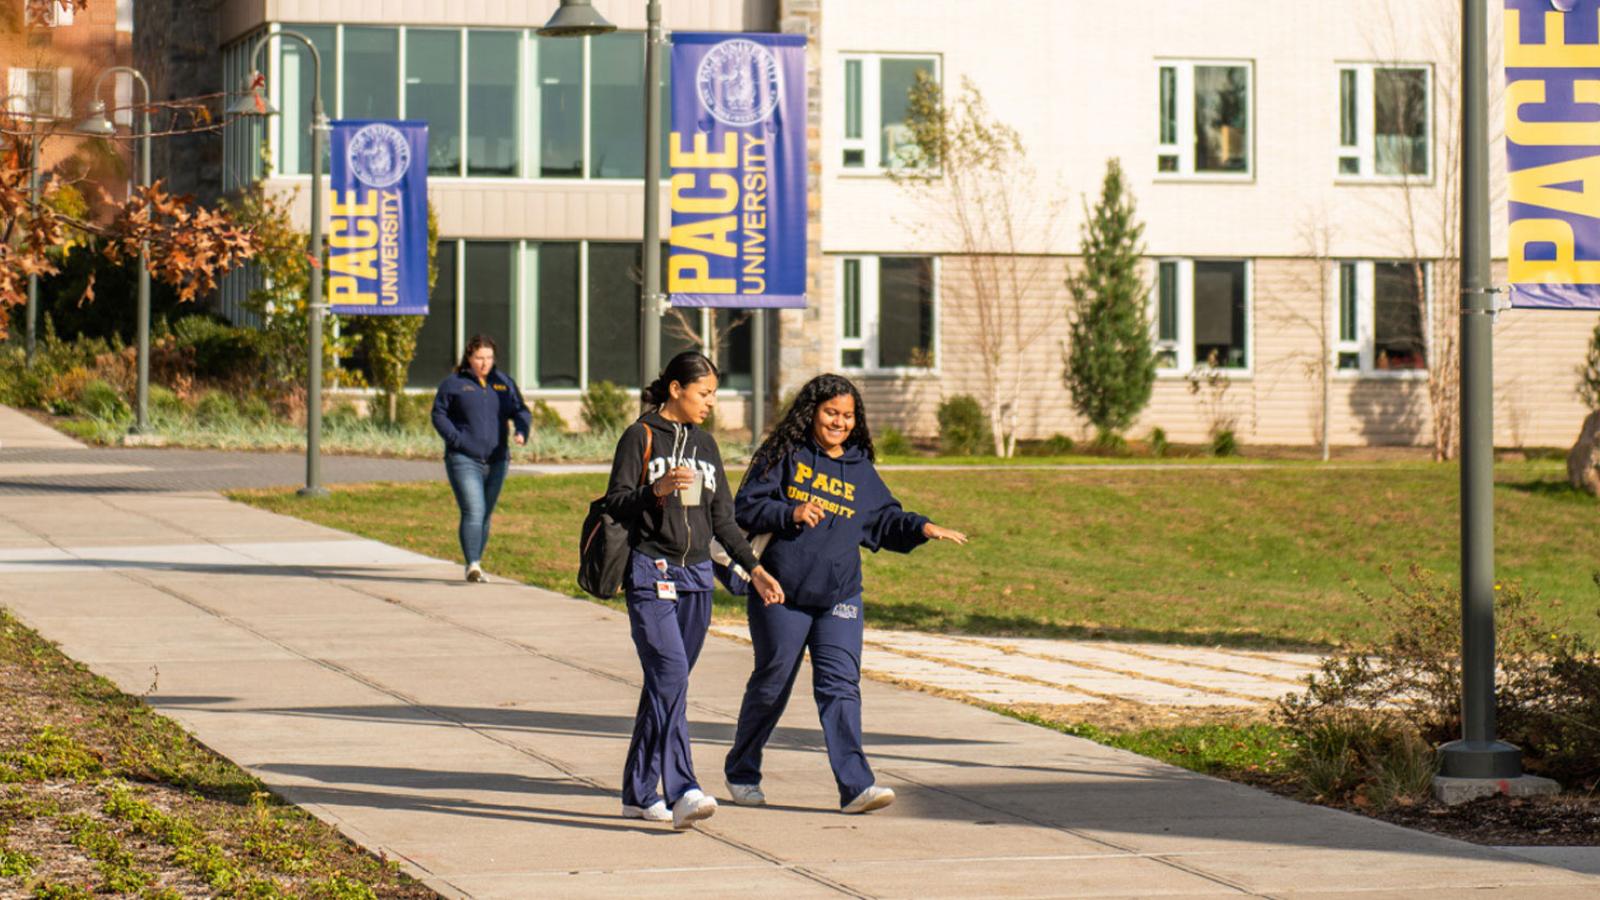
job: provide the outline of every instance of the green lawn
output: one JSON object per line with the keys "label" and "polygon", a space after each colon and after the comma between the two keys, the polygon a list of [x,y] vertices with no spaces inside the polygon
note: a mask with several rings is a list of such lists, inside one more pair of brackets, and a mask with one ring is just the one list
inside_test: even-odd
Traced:
{"label": "green lawn", "polygon": [[[931,545],[908,557],[884,553],[865,560],[869,621],[880,626],[985,633],[1028,634],[1251,646],[1325,646],[1369,635],[1353,585],[1384,594],[1384,567],[1418,564],[1450,575],[1456,567],[1458,473],[1454,466],[1407,462],[1341,467],[1301,466],[1239,470],[1202,465],[1160,469],[1061,471],[885,472],[886,481],[906,505],[973,536],[970,546]],[[1502,463],[1497,469],[1498,574],[1540,593],[1554,623],[1600,638],[1600,595],[1590,577],[1600,565],[1600,504],[1566,487],[1561,465],[1551,462]],[[603,488],[603,476],[512,477],[501,498],[485,566],[489,572],[576,594],[577,535],[588,501]],[[340,488],[326,501],[304,502],[290,491],[240,492],[236,498],[442,558],[456,558],[455,507],[443,478],[435,484]],[[740,608],[724,597],[722,611],[737,614]]]}

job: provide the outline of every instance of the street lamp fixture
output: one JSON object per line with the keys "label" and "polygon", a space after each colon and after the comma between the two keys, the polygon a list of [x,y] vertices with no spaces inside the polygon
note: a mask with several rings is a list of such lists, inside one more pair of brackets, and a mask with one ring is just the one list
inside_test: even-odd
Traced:
{"label": "street lamp fixture", "polygon": [[[647,4],[647,27],[644,81],[646,97],[645,110],[643,269],[641,304],[641,336],[640,385],[649,385],[660,371],[660,321],[667,297],[661,292],[660,275],[659,203],[660,199],[660,136],[658,124],[661,117],[659,85],[661,68],[660,48],[665,41],[661,24],[660,0],[650,0]],[[594,10],[589,0],[560,0],[559,8],[538,34],[547,37],[579,37],[614,32],[616,27]]]}
{"label": "street lamp fixture", "polygon": [[542,37],[580,37],[614,32],[617,28],[595,10],[589,0],[560,0],[559,8],[545,25],[536,32]]}
{"label": "street lamp fixture", "polygon": [[[296,40],[307,48],[312,58],[312,98],[310,214],[311,224],[309,254],[312,260],[306,301],[308,370],[306,416],[307,429],[306,483],[297,493],[303,497],[323,497],[328,493],[321,483],[320,460],[320,436],[322,413],[322,315],[327,306],[323,299],[322,251],[323,247],[322,214],[322,157],[329,126],[320,91],[321,55],[312,41],[299,32],[284,30],[259,38],[247,58],[253,67],[258,63],[261,50],[275,37]],[[228,113],[237,116],[270,116],[278,112],[262,92],[267,82],[258,70],[251,73],[244,86],[240,98],[227,107]]]}
{"label": "street lamp fixture", "polygon": [[[31,98],[23,94],[8,95],[3,101],[5,113],[14,117],[12,100],[21,100],[28,111],[30,122],[29,186],[30,192],[29,216],[33,215],[38,206],[40,187],[39,156],[41,137],[38,127],[38,118],[33,112]],[[31,369],[35,359],[38,312],[38,275],[30,272],[28,279],[28,292],[25,316],[25,365]]]}
{"label": "street lamp fixture", "polygon": [[[106,76],[115,73],[128,74],[140,85],[143,100],[135,134],[139,139],[138,155],[140,162],[138,186],[148,188],[151,184],[150,87],[144,75],[136,69],[124,66],[116,66],[101,71],[95,80],[90,96],[94,98],[89,117],[77,125],[78,134],[106,138],[116,135],[116,127],[106,115],[107,105],[99,98]],[[149,434],[148,405],[149,388],[150,276],[148,262],[148,242],[141,240],[138,267],[137,308],[137,380],[134,424],[130,430],[134,434]]]}

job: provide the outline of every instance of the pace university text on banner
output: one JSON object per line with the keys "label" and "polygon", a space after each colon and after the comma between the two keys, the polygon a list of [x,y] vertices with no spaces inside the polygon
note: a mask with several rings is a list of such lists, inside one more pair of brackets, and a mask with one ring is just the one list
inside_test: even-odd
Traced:
{"label": "pace university text on banner", "polygon": [[1506,143],[1508,167],[1508,272],[1513,306],[1571,309],[1600,309],[1600,0],[1568,0],[1559,5],[1571,9],[1562,13],[1548,0],[1505,0]]}
{"label": "pace university text on banner", "polygon": [[331,192],[327,283],[332,312],[347,315],[426,315],[428,311],[427,260],[427,126],[425,122],[340,120],[332,123]]}
{"label": "pace university text on banner", "polygon": [[671,231],[669,239],[667,291],[674,306],[764,308],[806,306],[806,94],[804,37],[796,35],[679,32],[673,35],[671,132],[669,142]]}

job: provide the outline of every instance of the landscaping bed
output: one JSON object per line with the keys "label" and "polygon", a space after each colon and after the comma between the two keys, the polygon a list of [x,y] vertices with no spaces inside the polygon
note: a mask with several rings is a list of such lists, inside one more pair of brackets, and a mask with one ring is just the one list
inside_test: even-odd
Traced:
{"label": "landscaping bed", "polygon": [[429,898],[437,895],[399,871],[395,863],[375,858],[308,813],[278,800],[256,779],[194,741],[179,726],[61,654],[58,649],[0,609],[0,761],[0,895],[81,899],[104,893],[159,898],[214,897]]}

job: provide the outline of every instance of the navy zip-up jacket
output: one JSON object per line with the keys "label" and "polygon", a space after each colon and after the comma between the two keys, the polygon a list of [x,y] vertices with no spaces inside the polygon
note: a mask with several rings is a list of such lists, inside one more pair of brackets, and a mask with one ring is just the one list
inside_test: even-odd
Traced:
{"label": "navy zip-up jacket", "polygon": [[447,450],[463,454],[481,462],[495,463],[507,458],[508,444],[505,422],[512,421],[518,434],[527,438],[531,425],[531,414],[512,378],[493,368],[482,383],[468,371],[458,371],[445,379],[438,388],[432,410],[432,424],[444,441]]}
{"label": "navy zip-up jacket", "polygon": [[[736,522],[753,536],[764,532],[774,535],[760,562],[782,585],[788,604],[824,608],[859,596],[862,589],[860,548],[909,552],[927,541],[923,530],[929,519],[901,508],[862,449],[849,445],[838,459],[828,457],[812,440],[788,453],[781,462],[764,472],[752,468],[735,499]],[[815,499],[826,512],[824,520],[809,529],[794,522],[794,509],[809,499]]]}

